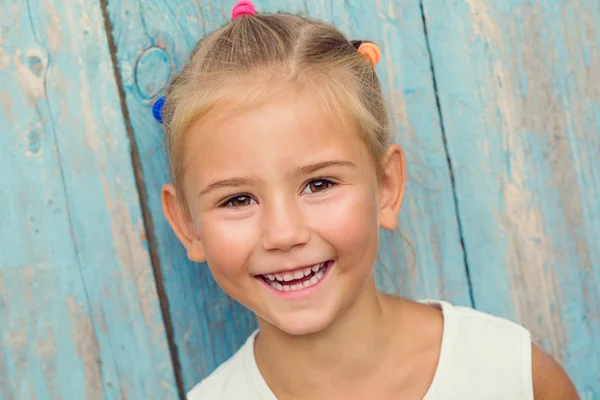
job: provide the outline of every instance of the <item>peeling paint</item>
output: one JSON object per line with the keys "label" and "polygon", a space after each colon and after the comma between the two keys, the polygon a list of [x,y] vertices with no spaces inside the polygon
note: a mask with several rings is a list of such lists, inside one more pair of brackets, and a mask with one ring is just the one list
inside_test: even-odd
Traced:
{"label": "peeling paint", "polygon": [[488,12],[488,7],[483,0],[466,0],[466,3],[469,5],[471,14],[470,16],[472,21],[473,35],[478,36],[486,42],[491,44],[493,43],[497,45],[502,49],[503,46],[502,41],[504,35]]}
{"label": "peeling paint", "polygon": [[22,56],[21,50],[17,49],[16,55],[14,58],[14,62],[17,78],[22,88],[32,96],[36,98],[43,98],[45,92],[43,75],[39,76],[30,69],[29,65],[23,63],[26,59],[27,55],[36,54],[43,54],[42,50],[30,49],[24,53],[25,59]]}
{"label": "peeling paint", "polygon": [[[430,22],[428,27],[450,157],[455,169],[457,198],[476,304],[485,310],[520,321],[531,331],[534,340],[562,362],[580,390],[598,379],[600,363],[588,354],[600,353],[599,294],[600,252],[596,239],[600,234],[600,208],[597,200],[600,196],[600,148],[594,110],[600,102],[598,48],[590,43],[600,43],[597,27],[600,22],[600,13],[586,2],[533,2],[490,0],[460,0],[449,5],[425,0]],[[584,358],[590,361],[583,366],[580,361]],[[459,109],[457,99],[462,96]]]}
{"label": "peeling paint", "polygon": [[10,65],[11,61],[11,57],[10,55],[4,48],[0,47],[0,70],[5,69]]}
{"label": "peeling paint", "polygon": [[55,379],[58,374],[56,362],[56,350],[57,352],[56,344],[54,340],[54,332],[49,326],[43,333],[43,334],[36,337],[35,349],[36,354],[40,361],[46,387],[49,394],[52,399],[57,399],[61,398],[58,394],[59,390],[55,386]]}
{"label": "peeling paint", "polygon": [[[83,69],[80,76],[80,97],[82,102],[83,124],[83,129],[85,144],[91,150],[98,153],[100,157],[102,153],[98,152],[100,143],[100,140],[98,136],[99,128],[99,123],[95,118],[93,112],[92,100],[87,78]],[[98,161],[102,170],[105,160],[100,158]]]}
{"label": "peeling paint", "polygon": [[[15,19],[0,21],[0,126],[6,134],[0,136],[0,168],[16,173],[0,175],[1,186],[13,189],[0,192],[0,203],[9,207],[9,219],[3,218],[0,230],[8,235],[0,249],[5,264],[0,266],[3,287],[0,296],[0,308],[11,307],[10,311],[0,317],[0,339],[5,350],[0,357],[0,384],[0,397],[36,399],[91,398],[175,398],[172,362],[165,341],[165,332],[156,295],[145,293],[146,307],[155,310],[151,326],[146,326],[137,289],[142,284],[120,270],[120,264],[112,248],[113,237],[107,218],[111,217],[103,202],[99,175],[104,176],[110,191],[118,194],[128,217],[139,221],[134,236],[139,241],[142,223],[127,135],[111,61],[100,5],[96,2],[43,2],[10,0],[0,7],[0,15],[13,10]],[[135,267],[146,272],[153,284],[152,267],[148,257]],[[104,296],[102,287],[106,284],[111,288],[110,296]],[[160,383],[171,381],[171,387],[165,390]],[[122,221],[111,221],[117,227]]]}
{"label": "peeling paint", "polygon": [[4,118],[10,123],[11,123],[15,120],[14,119],[10,94],[0,92],[0,107],[2,107],[3,111]]}
{"label": "peeling paint", "polygon": [[45,6],[43,9],[45,21],[50,22],[45,24],[44,35],[48,50],[52,54],[56,53],[59,49],[59,46],[65,42],[65,35],[63,32],[63,26],[64,22],[58,12],[58,8],[51,2],[41,2]]}
{"label": "peeling paint", "polygon": [[120,195],[114,195],[110,193],[107,183],[103,180],[106,206],[111,214],[112,227],[113,237],[116,253],[119,260],[122,272],[135,282],[141,309],[147,326],[154,326],[156,318],[160,310],[155,308],[156,300],[156,287],[153,278],[152,271],[147,267],[149,260],[149,256],[145,246],[140,239],[141,226],[135,226],[132,220],[127,207]]}
{"label": "peeling paint", "polygon": [[103,386],[100,368],[101,361],[99,356],[99,352],[93,326],[90,317],[86,313],[83,307],[75,301],[72,297],[68,297],[67,300],[68,311],[71,322],[72,335],[84,369],[86,399],[104,399]]}

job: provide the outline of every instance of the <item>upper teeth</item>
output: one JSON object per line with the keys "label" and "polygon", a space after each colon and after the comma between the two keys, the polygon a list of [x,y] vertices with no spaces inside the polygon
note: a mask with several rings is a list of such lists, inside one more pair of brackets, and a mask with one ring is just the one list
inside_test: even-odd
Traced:
{"label": "upper teeth", "polygon": [[308,267],[294,271],[283,273],[285,274],[270,274],[262,275],[272,281],[277,280],[283,282],[291,281],[291,280],[304,278],[302,277],[307,276],[312,272],[316,272],[323,267],[325,263],[321,263],[315,265],[311,267]]}

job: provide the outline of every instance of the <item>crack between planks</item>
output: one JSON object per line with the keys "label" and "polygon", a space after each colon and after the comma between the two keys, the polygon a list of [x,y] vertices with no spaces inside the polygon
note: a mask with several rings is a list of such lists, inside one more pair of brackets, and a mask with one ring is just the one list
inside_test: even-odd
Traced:
{"label": "crack between planks", "polygon": [[125,98],[126,98],[121,75],[118,67],[117,48],[108,11],[108,0],[100,0],[100,5],[104,22],[104,26],[107,38],[113,70],[119,96],[119,100],[130,146],[133,170],[143,219],[145,232],[148,243],[150,259],[153,271],[166,334],[179,398],[185,400],[185,393],[182,378],[181,366],[174,337],[173,326],[168,297],[165,291],[158,253],[157,241],[154,235],[154,226],[152,216],[148,206],[148,199],[139,152]]}
{"label": "crack between planks", "polygon": [[449,150],[443,115],[439,96],[437,80],[435,68],[428,32],[426,15],[424,5],[424,0],[420,0],[419,3],[427,51],[429,59],[432,81],[442,136],[443,143],[452,186],[452,192],[461,248],[463,253],[463,259],[472,307],[476,308],[476,304],[473,291],[473,287],[468,259],[467,250],[464,241],[464,235],[456,186],[454,169]]}

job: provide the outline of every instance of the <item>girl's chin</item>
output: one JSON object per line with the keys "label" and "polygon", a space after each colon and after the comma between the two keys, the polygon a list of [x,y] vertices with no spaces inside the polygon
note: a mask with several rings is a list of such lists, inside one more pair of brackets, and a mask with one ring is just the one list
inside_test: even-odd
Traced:
{"label": "girl's chin", "polygon": [[259,326],[261,330],[273,329],[273,328],[292,336],[296,336],[316,334],[325,330],[332,324],[334,317],[327,314],[330,314],[323,311],[318,315],[304,316],[293,314],[274,316],[263,316],[259,317]]}

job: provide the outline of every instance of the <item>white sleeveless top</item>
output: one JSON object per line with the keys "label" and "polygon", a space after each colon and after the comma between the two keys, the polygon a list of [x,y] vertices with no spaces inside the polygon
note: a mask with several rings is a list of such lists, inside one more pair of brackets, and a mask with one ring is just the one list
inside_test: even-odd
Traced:
{"label": "white sleeveless top", "polygon": [[[526,329],[516,323],[465,307],[454,306],[442,301],[427,300],[422,302],[434,305],[442,309],[444,321],[440,356],[433,380],[423,400],[451,400],[490,399],[533,400],[533,395],[530,334]],[[254,354],[254,340],[258,331],[255,331],[237,353],[191,390],[187,395],[187,400],[277,400],[258,369]]]}

